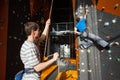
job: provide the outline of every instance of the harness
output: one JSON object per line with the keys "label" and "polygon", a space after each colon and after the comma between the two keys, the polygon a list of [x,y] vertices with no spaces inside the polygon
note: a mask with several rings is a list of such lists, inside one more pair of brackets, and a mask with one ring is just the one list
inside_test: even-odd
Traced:
{"label": "harness", "polygon": [[32,68],[27,68],[25,69],[20,71],[15,75],[15,79],[13,80],[21,80],[24,74],[25,73],[29,74],[34,73],[39,73],[37,72]]}

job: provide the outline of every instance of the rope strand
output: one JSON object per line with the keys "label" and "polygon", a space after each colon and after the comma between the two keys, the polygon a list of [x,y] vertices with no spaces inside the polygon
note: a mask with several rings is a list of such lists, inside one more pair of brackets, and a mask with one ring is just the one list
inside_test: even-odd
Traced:
{"label": "rope strand", "polygon": [[[47,47],[49,35],[49,28],[48,31],[46,35],[46,40],[44,52],[44,58],[45,56]],[[51,17],[53,4],[53,0],[52,0],[50,9],[49,16],[49,20]]]}

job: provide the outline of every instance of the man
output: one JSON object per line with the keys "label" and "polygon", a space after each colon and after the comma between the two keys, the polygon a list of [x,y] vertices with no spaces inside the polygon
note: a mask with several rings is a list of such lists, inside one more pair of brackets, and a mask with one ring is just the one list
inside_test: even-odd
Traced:
{"label": "man", "polygon": [[101,51],[105,50],[103,49],[110,50],[109,43],[104,40],[100,37],[91,33],[87,30],[86,23],[86,19],[88,12],[86,12],[83,18],[80,19],[80,18],[75,19],[77,20],[75,31],[75,33],[78,35],[80,35],[80,38],[84,40],[84,42],[82,44],[83,47],[86,48],[87,48],[94,44],[100,51]]}
{"label": "man", "polygon": [[41,64],[40,60],[40,56],[39,51],[35,43],[38,39],[38,37],[40,42],[44,40],[48,31],[50,23],[50,19],[48,19],[45,26],[44,31],[42,33],[40,38],[39,39],[40,34],[39,25],[34,22],[29,22],[25,23],[25,33],[26,31],[27,38],[22,45],[20,52],[20,56],[22,61],[24,65],[25,72],[23,76],[22,80],[40,80],[40,71],[41,71],[50,65],[58,59],[59,54],[56,52],[53,54],[53,58],[45,62],[42,62]]}

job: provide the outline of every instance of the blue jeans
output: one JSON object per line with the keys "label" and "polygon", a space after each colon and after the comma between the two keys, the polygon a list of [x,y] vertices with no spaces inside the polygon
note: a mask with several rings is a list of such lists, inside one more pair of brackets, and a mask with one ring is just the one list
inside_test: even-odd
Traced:
{"label": "blue jeans", "polygon": [[109,49],[109,43],[104,40],[100,37],[94,34],[90,33],[86,31],[84,31],[83,33],[82,31],[81,38],[85,41],[81,44],[84,46],[84,45],[88,45],[88,47],[93,45],[93,44],[98,48],[101,50],[102,49]]}

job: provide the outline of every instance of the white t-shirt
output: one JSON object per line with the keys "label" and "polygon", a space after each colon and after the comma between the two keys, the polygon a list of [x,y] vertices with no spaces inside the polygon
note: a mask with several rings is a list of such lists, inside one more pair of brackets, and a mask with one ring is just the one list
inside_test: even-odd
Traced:
{"label": "white t-shirt", "polygon": [[[40,63],[40,56],[39,51],[37,47],[34,43],[29,41],[25,41],[22,46],[20,52],[20,57],[24,65],[24,68],[32,68],[39,63]],[[41,75],[35,72],[33,73],[26,73],[23,75],[23,79],[21,80],[28,80],[32,79],[33,80],[37,80],[41,78],[39,78],[40,76]]]}

